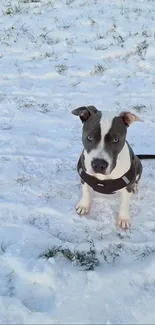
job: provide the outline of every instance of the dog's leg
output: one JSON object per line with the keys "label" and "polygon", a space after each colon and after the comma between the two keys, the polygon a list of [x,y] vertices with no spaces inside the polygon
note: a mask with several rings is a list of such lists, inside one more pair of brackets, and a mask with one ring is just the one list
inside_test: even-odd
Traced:
{"label": "dog's leg", "polygon": [[83,183],[82,186],[82,198],[78,204],[77,203],[76,210],[79,215],[84,215],[88,213],[90,207],[91,201],[91,190],[88,184],[87,183]]}
{"label": "dog's leg", "polygon": [[120,208],[118,216],[117,224],[122,228],[125,229],[129,228],[130,224],[130,220],[129,211],[130,201],[132,193],[130,193],[125,189],[123,189],[120,194],[121,194],[121,201]]}
{"label": "dog's leg", "polygon": [[137,194],[138,192],[138,182],[135,182],[133,186],[132,191],[133,194]]}

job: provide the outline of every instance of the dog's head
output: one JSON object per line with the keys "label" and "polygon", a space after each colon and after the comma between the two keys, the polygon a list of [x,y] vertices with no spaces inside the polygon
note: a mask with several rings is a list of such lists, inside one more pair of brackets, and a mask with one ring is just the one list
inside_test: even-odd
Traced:
{"label": "dog's head", "polygon": [[129,126],[135,121],[142,121],[139,117],[134,114],[130,112],[122,112],[119,116],[110,117],[98,110],[93,106],[88,106],[86,107],[80,107],[72,111],[73,115],[79,116],[83,124],[83,128],[82,141],[83,142],[85,158],[87,162],[87,166],[90,172],[99,173],[106,175],[110,174],[116,165],[117,159],[119,154],[123,148],[125,143],[127,128]]}

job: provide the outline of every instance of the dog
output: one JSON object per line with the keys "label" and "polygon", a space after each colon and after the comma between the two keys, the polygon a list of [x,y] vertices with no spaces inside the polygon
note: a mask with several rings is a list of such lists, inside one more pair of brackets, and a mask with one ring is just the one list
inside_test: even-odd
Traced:
{"label": "dog", "polygon": [[[126,182],[123,188],[119,190],[121,196],[121,200],[117,220],[117,225],[124,229],[129,228],[131,223],[129,211],[131,195],[137,192],[139,182],[142,172],[142,165],[140,160],[134,153],[126,139],[127,131],[128,127],[135,121],[142,121],[138,116],[130,112],[123,112],[116,116],[110,116],[105,113],[100,111],[95,106],[84,106],[73,110],[72,114],[77,116],[81,119],[83,126],[82,139],[83,147],[84,147],[80,157],[81,170],[83,170],[87,176],[89,175],[93,176],[93,179],[104,181],[112,180],[116,181],[122,177],[122,175],[126,175],[132,164],[132,178]],[[79,215],[84,215],[88,213],[90,208],[92,196],[92,189],[81,177],[82,189],[82,197],[80,201],[76,206],[76,210]]]}

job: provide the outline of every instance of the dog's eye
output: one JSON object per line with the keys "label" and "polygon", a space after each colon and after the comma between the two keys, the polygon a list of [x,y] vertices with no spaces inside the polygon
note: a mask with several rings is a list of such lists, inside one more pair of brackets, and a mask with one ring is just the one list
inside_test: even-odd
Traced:
{"label": "dog's eye", "polygon": [[92,136],[88,135],[87,138],[88,141],[92,141],[93,137],[92,139]]}
{"label": "dog's eye", "polygon": [[119,142],[119,139],[116,137],[115,136],[112,140],[113,143],[115,143]]}

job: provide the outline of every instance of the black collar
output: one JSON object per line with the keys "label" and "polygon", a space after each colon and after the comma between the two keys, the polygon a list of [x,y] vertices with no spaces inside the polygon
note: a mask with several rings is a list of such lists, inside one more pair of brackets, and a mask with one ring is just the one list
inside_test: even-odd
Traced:
{"label": "black collar", "polygon": [[113,194],[117,191],[122,189],[126,187],[134,180],[135,176],[134,157],[134,155],[131,159],[131,164],[130,168],[124,175],[119,178],[115,179],[110,179],[101,181],[94,176],[92,176],[86,173],[83,168],[81,161],[81,156],[80,158],[77,165],[77,170],[82,180],[87,183],[90,187],[92,187],[94,191],[104,194]]}

